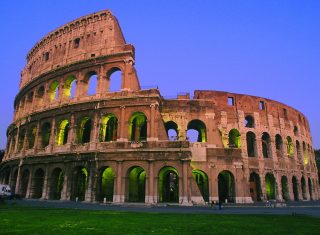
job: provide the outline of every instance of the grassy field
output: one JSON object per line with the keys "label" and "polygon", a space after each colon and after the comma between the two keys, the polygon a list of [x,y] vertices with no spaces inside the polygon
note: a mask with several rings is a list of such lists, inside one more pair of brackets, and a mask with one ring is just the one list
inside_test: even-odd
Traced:
{"label": "grassy field", "polygon": [[0,205],[0,234],[86,234],[242,234],[270,234],[274,235],[281,234],[320,234],[320,219],[316,218],[300,216],[267,216],[223,215],[191,214],[184,215],[180,214],[137,213],[101,211],[91,211],[71,209],[61,209],[33,208],[17,206]]}

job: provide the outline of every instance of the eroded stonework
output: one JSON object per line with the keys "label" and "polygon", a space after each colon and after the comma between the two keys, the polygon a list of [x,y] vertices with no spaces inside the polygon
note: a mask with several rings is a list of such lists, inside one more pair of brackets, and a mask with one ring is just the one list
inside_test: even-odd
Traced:
{"label": "eroded stonework", "polygon": [[[134,47],[126,43],[116,18],[108,11],[102,11],[78,19],[51,32],[33,47],[27,56],[27,64],[22,73],[20,90],[16,97],[14,120],[7,130],[8,142],[4,159],[0,166],[0,182],[11,185],[15,192],[27,198],[58,200],[100,201],[118,203],[129,202],[199,204],[218,200],[239,203],[268,200],[317,200],[319,196],[319,185],[308,121],[302,113],[281,103],[264,98],[216,91],[195,91],[192,99],[188,94],[180,95],[175,99],[164,99],[158,89],[141,89],[134,65],[135,59]],[[121,88],[118,92],[109,91],[112,75],[121,70]],[[95,80],[96,87],[92,93],[89,88]]]}

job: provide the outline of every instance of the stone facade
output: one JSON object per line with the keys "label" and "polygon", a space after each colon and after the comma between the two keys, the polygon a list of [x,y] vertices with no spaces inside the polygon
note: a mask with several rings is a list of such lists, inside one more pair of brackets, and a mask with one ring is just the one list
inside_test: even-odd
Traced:
{"label": "stone facade", "polygon": [[[302,113],[281,103],[263,98],[216,91],[195,91],[192,99],[189,94],[180,95],[175,99],[164,99],[158,89],[141,89],[134,65],[135,57],[134,47],[126,43],[116,18],[108,11],[102,11],[78,19],[61,27],[50,33],[34,46],[27,56],[27,64],[22,73],[20,90],[16,97],[14,120],[7,130],[8,142],[4,159],[0,166],[0,182],[10,184],[15,192],[27,198],[89,201],[109,201],[115,203],[128,202],[198,204],[220,200],[241,203],[272,199],[279,200],[318,200],[320,191],[308,120]],[[118,92],[109,91],[112,76],[115,71],[121,71],[121,88]],[[89,85],[96,78],[95,94],[89,94]]]}

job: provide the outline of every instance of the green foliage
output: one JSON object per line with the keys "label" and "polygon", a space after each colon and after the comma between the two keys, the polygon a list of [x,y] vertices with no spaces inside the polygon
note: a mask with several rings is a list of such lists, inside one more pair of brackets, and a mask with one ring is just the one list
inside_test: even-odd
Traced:
{"label": "green foliage", "polygon": [[0,228],[1,234],[108,234],[202,234],[272,234],[288,234],[292,235],[297,234],[318,234],[320,227],[319,219],[317,218],[302,216],[285,216],[263,215],[222,215],[200,214],[177,214],[147,213],[107,211],[92,211],[73,209],[33,208],[3,205],[0,209]]}

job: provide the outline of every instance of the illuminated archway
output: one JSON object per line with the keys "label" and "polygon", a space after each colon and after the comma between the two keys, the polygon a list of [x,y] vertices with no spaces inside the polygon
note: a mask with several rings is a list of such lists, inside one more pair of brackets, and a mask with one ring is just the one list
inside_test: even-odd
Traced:
{"label": "illuminated archway", "polygon": [[252,132],[249,132],[246,134],[247,148],[248,157],[256,157],[257,155],[256,139],[256,135]]}
{"label": "illuminated archway", "polygon": [[276,198],[276,181],[274,175],[270,173],[269,173],[267,174],[266,174],[265,178],[265,182],[266,192],[267,200],[275,200]]}
{"label": "illuminated archway", "polygon": [[99,188],[98,186],[98,191],[97,200],[100,201],[104,201],[104,199],[108,202],[112,202],[113,200],[114,188],[114,184],[115,174],[112,168],[108,167],[104,168],[100,171],[100,176],[98,182]]}
{"label": "illuminated archway", "polygon": [[100,142],[107,142],[116,141],[117,139],[118,120],[115,115],[111,114],[109,114],[107,115],[102,117],[100,127]]}
{"label": "illuminated archway", "polygon": [[207,133],[205,124],[200,120],[196,119],[189,122],[187,128],[187,136],[189,141],[192,142],[207,142]]}
{"label": "illuminated archway", "polygon": [[37,127],[35,126],[33,126],[29,129],[27,138],[28,142],[28,149],[30,149],[34,148],[36,135],[37,133]]}
{"label": "illuminated archway", "polygon": [[87,85],[86,90],[87,91],[86,95],[91,96],[91,95],[95,95],[97,93],[98,77],[96,72],[92,71],[87,74],[86,87]]}
{"label": "illuminated archway", "polygon": [[205,202],[209,202],[209,182],[208,177],[206,173],[200,170],[193,170],[192,173],[193,177],[195,180],[197,184],[203,198]]}
{"label": "illuminated archway", "polygon": [[218,183],[219,201],[221,202],[225,202],[226,200],[229,202],[234,202],[235,200],[235,184],[234,177],[232,173],[228,171],[222,171],[218,176]]}
{"label": "illuminated archway", "polygon": [[288,156],[293,156],[294,154],[294,147],[292,139],[289,135],[287,138],[287,150]]}
{"label": "illuminated archway", "polygon": [[51,132],[51,124],[47,122],[43,124],[41,128],[41,144],[42,148],[44,148],[48,146],[50,142]]}
{"label": "illuminated archway", "polygon": [[145,170],[141,167],[137,166],[129,169],[127,173],[126,182],[126,191],[127,201],[130,202],[145,202],[145,192],[146,174]]}
{"label": "illuminated archway", "polygon": [[64,97],[69,98],[74,98],[75,96],[76,85],[77,81],[75,77],[73,76],[68,76],[64,84],[63,93]]}
{"label": "illuminated archway", "polygon": [[237,129],[234,129],[230,130],[228,137],[229,137],[229,147],[232,148],[241,148],[241,137],[240,133]]}
{"label": "illuminated archway", "polygon": [[91,138],[91,126],[92,128],[91,119],[89,117],[85,117],[80,120],[77,132],[77,135],[78,143],[82,144],[87,143],[89,143]]}
{"label": "illuminated archway", "polygon": [[175,203],[179,203],[179,176],[177,170],[172,167],[168,166],[163,168],[162,168],[159,173],[159,202],[162,203],[166,202]]}
{"label": "illuminated archway", "polygon": [[59,125],[58,128],[56,143],[58,145],[65,145],[67,143],[68,139],[69,128],[70,124],[69,126],[69,121],[67,120],[62,120]]}
{"label": "illuminated archway", "polygon": [[49,100],[51,101],[58,100],[59,96],[59,82],[57,81],[53,81],[49,86],[49,91],[48,96],[49,94]]}
{"label": "illuminated archway", "polygon": [[22,173],[20,179],[20,194],[22,198],[25,198],[26,197],[29,181],[30,174],[29,170],[25,169]]}
{"label": "illuminated archway", "polygon": [[169,121],[165,123],[166,132],[169,140],[174,141],[179,139],[178,125],[174,122],[173,121]]}
{"label": "illuminated archway", "polygon": [[60,168],[56,168],[52,173],[50,181],[49,192],[49,199],[52,200],[60,200],[61,198],[61,193],[63,188],[64,178],[64,173]]}
{"label": "illuminated archway", "polygon": [[290,199],[289,192],[288,184],[288,180],[286,176],[282,176],[281,181],[282,197],[285,201],[288,201]]}
{"label": "illuminated archway", "polygon": [[74,169],[73,174],[72,182],[71,199],[72,200],[84,201],[85,199],[85,193],[87,188],[88,178],[89,177],[87,169],[84,167],[78,167]]}
{"label": "illuminated archway", "polygon": [[266,158],[270,158],[272,153],[271,146],[271,140],[270,135],[266,132],[264,132],[262,136],[262,147],[263,157]]}
{"label": "illuminated archway", "polygon": [[129,121],[129,132],[130,140],[133,141],[143,141],[147,140],[147,120],[146,116],[142,113],[141,112],[137,112],[132,115]]}
{"label": "illuminated archway", "polygon": [[294,198],[295,201],[299,201],[299,197],[298,186],[298,181],[296,177],[294,175],[292,178],[292,186],[293,190]]}

